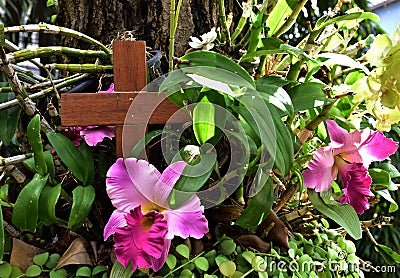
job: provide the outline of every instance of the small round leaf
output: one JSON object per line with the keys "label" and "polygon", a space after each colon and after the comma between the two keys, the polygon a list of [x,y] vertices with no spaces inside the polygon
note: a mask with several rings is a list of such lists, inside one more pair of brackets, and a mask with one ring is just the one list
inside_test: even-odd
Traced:
{"label": "small round leaf", "polygon": [[53,269],[49,274],[50,278],[66,278],[67,276],[67,271],[64,269],[62,268],[57,270]]}
{"label": "small round leaf", "polygon": [[102,273],[107,271],[107,267],[102,265],[97,265],[99,266],[95,266],[92,272],[92,276],[95,276]]}
{"label": "small round leaf", "polygon": [[81,267],[77,270],[76,275],[76,276],[85,277],[91,277],[91,274],[92,272],[90,268],[86,266],[82,266],[84,267]]}
{"label": "small round leaf", "polygon": [[[12,271],[9,277],[10,278],[14,278],[21,277],[23,274],[22,270],[16,266],[12,266]],[[4,277],[2,276],[0,276],[0,277]]]}
{"label": "small round leaf", "polygon": [[236,264],[232,261],[228,261],[224,262],[219,265],[219,269],[222,274],[227,277],[231,277],[236,271]]}
{"label": "small round leaf", "polygon": [[28,277],[35,277],[40,275],[42,271],[42,269],[37,265],[32,265],[28,267],[25,274]]}
{"label": "small round leaf", "polygon": [[9,277],[11,275],[12,271],[12,267],[9,263],[5,262],[1,264],[0,265],[0,277]]}
{"label": "small round leaf", "polygon": [[183,257],[187,259],[189,259],[190,251],[188,247],[189,246],[183,245],[185,244],[181,244],[176,247],[176,252]]}
{"label": "small round leaf", "polygon": [[236,249],[236,245],[234,241],[231,239],[227,239],[221,242],[221,253],[227,256],[231,255],[235,250]]}
{"label": "small round leaf", "polygon": [[209,264],[207,259],[203,257],[200,257],[198,258],[194,261],[196,268],[202,271],[207,271],[209,267]]}
{"label": "small round leaf", "polygon": [[194,277],[193,273],[188,269],[185,269],[180,273],[179,278],[190,278]]}
{"label": "small round leaf", "polygon": [[166,263],[169,269],[171,269],[171,270],[175,268],[177,260],[175,256],[171,254],[168,254],[167,258],[166,259]]}
{"label": "small round leaf", "polygon": [[43,266],[47,261],[49,257],[49,252],[44,252],[46,253],[39,254],[33,257],[33,261],[36,265],[41,266]]}
{"label": "small round leaf", "polygon": [[45,266],[49,269],[51,269],[55,268],[60,258],[60,255],[56,253],[52,254],[51,254],[48,259],[46,263],[45,262]]}

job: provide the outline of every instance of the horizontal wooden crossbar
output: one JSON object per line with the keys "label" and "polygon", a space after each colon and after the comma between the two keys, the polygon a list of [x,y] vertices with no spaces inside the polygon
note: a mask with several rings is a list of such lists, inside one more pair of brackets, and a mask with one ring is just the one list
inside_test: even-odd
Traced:
{"label": "horizontal wooden crossbar", "polygon": [[[124,125],[128,111],[132,114],[130,108],[131,104],[135,101],[134,106],[135,111],[129,118],[129,124],[165,124],[169,119],[179,108],[165,97],[164,93],[159,94],[151,92],[125,92],[121,93],[116,92],[112,93],[77,93],[63,94],[61,98],[61,117],[63,126],[111,125]],[[147,115],[151,115],[149,120]]]}

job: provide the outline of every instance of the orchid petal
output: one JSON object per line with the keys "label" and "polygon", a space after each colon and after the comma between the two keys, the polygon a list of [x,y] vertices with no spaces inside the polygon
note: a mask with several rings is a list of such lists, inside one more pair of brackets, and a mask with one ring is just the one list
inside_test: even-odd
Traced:
{"label": "orchid petal", "polygon": [[313,159],[308,163],[308,169],[304,170],[302,173],[304,181],[304,185],[308,188],[315,189],[316,192],[323,192],[328,190],[332,186],[332,182],[335,178],[337,174],[337,167],[334,166],[334,159],[331,147],[327,147],[325,148],[318,148],[315,153]]}
{"label": "orchid petal", "polygon": [[[155,185],[158,183],[161,176],[160,172],[152,165],[148,161],[144,160],[139,160],[135,158],[126,158],[125,161],[125,165],[131,179],[133,183],[135,188],[147,199],[147,202],[155,202]],[[145,203],[146,201],[142,202]]]}
{"label": "orchid petal", "polygon": [[126,267],[132,261],[132,272],[136,267],[147,268],[152,267],[152,261],[161,257],[164,251],[165,246],[164,237],[167,231],[167,225],[166,220],[163,219],[164,215],[153,211],[143,216],[140,205],[125,216],[127,224],[127,226],[117,229],[114,234],[115,248],[115,252],[118,260]]}
{"label": "orchid petal", "polygon": [[106,93],[113,93],[114,91],[114,83],[111,83],[110,87],[107,89]]}
{"label": "orchid petal", "polygon": [[195,194],[190,199],[177,209],[173,210],[168,210],[165,212],[168,225],[168,229],[167,238],[171,239],[175,236],[179,236],[183,238],[192,237],[200,239],[208,232],[208,224],[207,219],[203,216],[204,209],[201,205],[200,200]]}
{"label": "orchid petal", "polygon": [[166,259],[168,255],[171,243],[171,240],[169,239],[164,239],[164,245],[163,250],[159,259],[152,257],[150,258],[153,270],[156,272],[162,268],[166,261]]}
{"label": "orchid petal", "polygon": [[154,198],[152,201],[159,206],[163,208],[168,208],[168,201],[167,201],[171,191],[173,188],[176,182],[180,177],[184,168],[187,164],[183,161],[178,161],[168,166],[164,171],[157,182],[154,187]]}
{"label": "orchid petal", "polygon": [[126,213],[118,211],[119,210],[114,210],[114,211],[110,217],[109,221],[107,223],[104,228],[103,237],[104,235],[104,240],[106,240],[114,233],[117,228],[123,227],[127,225],[126,221],[125,216]]}
{"label": "orchid petal", "polygon": [[106,137],[111,139],[111,138],[115,137],[115,127],[113,126],[98,126],[100,127],[86,128],[80,131],[80,135],[83,136],[86,142],[89,146],[94,146],[103,141]]}
{"label": "orchid petal", "polygon": [[386,138],[381,132],[377,131],[373,131],[368,128],[362,131],[362,141],[359,147],[359,152],[363,159],[363,164],[367,169],[372,161],[381,161],[387,158],[391,155],[396,152],[398,147],[398,143],[389,138]]}
{"label": "orchid petal", "polygon": [[371,192],[370,187],[372,180],[368,173],[367,169],[360,163],[355,163],[353,164],[349,164],[341,169],[340,168],[340,173],[344,183],[345,187],[343,190],[344,194],[340,199],[340,203],[349,203],[355,210],[358,214],[362,214],[365,210],[369,208],[369,205],[367,197],[374,197],[374,194]]}
{"label": "orchid petal", "polygon": [[339,148],[345,145],[346,141],[346,139],[348,136],[348,132],[344,129],[339,126],[335,121],[331,120],[326,120],[328,131],[331,141],[330,145],[334,148]]}
{"label": "orchid petal", "polygon": [[135,186],[132,181],[130,173],[127,172],[126,163],[128,166],[135,163],[129,158],[124,161],[122,158],[119,158],[110,168],[107,174],[106,187],[107,192],[110,199],[113,205],[119,210],[127,213],[132,209],[148,201]]}

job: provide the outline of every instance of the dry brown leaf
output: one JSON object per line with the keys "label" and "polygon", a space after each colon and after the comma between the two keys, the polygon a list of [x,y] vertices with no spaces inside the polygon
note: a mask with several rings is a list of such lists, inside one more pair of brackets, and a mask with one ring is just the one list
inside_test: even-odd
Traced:
{"label": "dry brown leaf", "polygon": [[250,247],[257,250],[258,251],[264,253],[269,251],[270,249],[270,244],[264,241],[259,237],[255,235],[245,235],[238,237],[236,240],[238,243],[244,247]]}
{"label": "dry brown leaf", "polygon": [[278,217],[272,209],[270,213],[268,216],[259,226],[257,230],[257,234],[262,234],[266,229],[267,231],[271,225],[272,227],[273,228],[269,230],[267,235],[266,238],[267,241],[270,241],[288,250],[290,248],[288,238],[289,240],[289,234],[286,226]]}
{"label": "dry brown leaf", "polygon": [[93,263],[87,250],[87,248],[88,244],[86,240],[81,238],[78,238],[73,241],[69,247],[62,256],[59,261],[56,267],[56,269],[58,269],[68,265],[82,264],[85,265],[93,266]]}
{"label": "dry brown leaf", "polygon": [[13,238],[13,244],[11,253],[10,264],[19,268],[20,268],[24,273],[28,267],[33,264],[33,258],[34,256],[43,252],[42,250],[32,245],[26,243],[18,239]]}

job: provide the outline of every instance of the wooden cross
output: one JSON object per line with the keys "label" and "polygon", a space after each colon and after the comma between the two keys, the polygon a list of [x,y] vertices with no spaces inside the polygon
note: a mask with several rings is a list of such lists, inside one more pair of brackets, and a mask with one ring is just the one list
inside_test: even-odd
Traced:
{"label": "wooden cross", "polygon": [[[164,94],[159,94],[155,92],[149,92],[141,93],[140,97],[135,100],[135,107],[139,107],[138,111],[133,111],[131,117],[126,122],[126,116],[130,106],[139,93],[147,84],[146,57],[146,46],[144,41],[114,41],[113,46],[114,80],[114,86],[115,92],[107,94],[97,93],[79,93],[63,94],[61,98],[61,118],[63,126],[86,126],[90,125],[105,126],[116,125],[116,154],[118,158],[129,153],[132,148],[142,137],[146,133],[147,124],[165,124],[169,119],[179,108],[167,99]],[[154,110],[156,103],[161,104]],[[146,118],[149,113],[151,115],[150,119]],[[124,134],[124,143],[122,142]]]}

